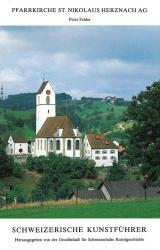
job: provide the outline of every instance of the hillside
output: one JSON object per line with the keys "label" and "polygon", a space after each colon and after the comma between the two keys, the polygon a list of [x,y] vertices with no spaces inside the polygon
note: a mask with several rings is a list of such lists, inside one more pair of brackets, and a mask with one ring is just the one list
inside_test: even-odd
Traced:
{"label": "hillside", "polygon": [[[72,121],[80,130],[82,133],[89,132],[100,132],[105,133],[112,130],[115,125],[120,122],[124,111],[126,111],[127,107],[127,103],[121,104],[113,104],[109,103],[102,99],[94,98],[83,98],[80,100],[72,100],[72,97],[64,93],[56,95],[56,104],[57,102],[56,111],[57,115],[67,115]],[[36,120],[35,111],[35,94],[31,93],[27,94],[22,94],[10,96],[7,99],[0,103],[0,134],[2,135],[2,139],[6,140],[10,133],[11,134],[20,133],[24,134],[27,140],[32,140],[35,136],[35,118]]]}
{"label": "hillside", "polygon": [[[36,93],[20,93],[22,94],[10,95],[9,95],[7,99],[4,100],[1,104],[3,107],[8,108],[14,110],[22,110],[26,111],[29,110],[33,110],[35,109],[36,97]],[[71,96],[65,93],[59,93],[61,94],[56,94],[56,102],[58,103],[65,100],[71,100],[72,98]]]}

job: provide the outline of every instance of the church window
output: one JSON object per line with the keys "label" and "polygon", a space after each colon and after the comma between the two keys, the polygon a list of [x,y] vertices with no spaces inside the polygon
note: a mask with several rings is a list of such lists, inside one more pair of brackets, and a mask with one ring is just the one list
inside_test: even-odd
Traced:
{"label": "church window", "polygon": [[46,96],[46,104],[49,105],[50,103],[50,96]]}
{"label": "church window", "polygon": [[42,139],[41,141],[41,151],[42,149]]}
{"label": "church window", "polygon": [[49,109],[48,112],[49,114]]}
{"label": "church window", "polygon": [[79,140],[76,140],[76,150],[79,150],[80,147]]}
{"label": "church window", "polygon": [[60,140],[57,140],[56,143],[56,150],[60,150]]}
{"label": "church window", "polygon": [[50,140],[50,150],[53,150],[53,140]]}
{"label": "church window", "polygon": [[67,150],[71,150],[71,140],[68,140],[67,143]]}

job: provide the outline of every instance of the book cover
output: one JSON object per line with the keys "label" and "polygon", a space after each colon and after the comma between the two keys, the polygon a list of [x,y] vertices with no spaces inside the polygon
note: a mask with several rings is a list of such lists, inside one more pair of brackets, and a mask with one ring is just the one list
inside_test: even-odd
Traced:
{"label": "book cover", "polygon": [[125,1],[92,1],[83,1],[76,3],[72,1],[27,1],[11,0],[6,2],[1,0],[0,7],[0,143],[0,231],[2,236],[1,243],[6,250],[10,248],[15,249],[64,249],[69,248],[100,249],[150,249],[154,243],[158,246],[158,235],[160,195],[159,179],[160,145],[159,122],[160,105],[159,58],[160,44],[159,46],[160,31],[158,15],[158,7],[156,1],[136,1],[132,4]]}

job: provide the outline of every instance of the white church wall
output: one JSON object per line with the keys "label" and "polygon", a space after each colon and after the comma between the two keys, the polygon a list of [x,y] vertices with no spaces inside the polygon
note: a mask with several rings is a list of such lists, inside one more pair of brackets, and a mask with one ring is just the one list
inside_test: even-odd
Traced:
{"label": "white church wall", "polygon": [[35,141],[35,155],[38,156],[47,156],[47,140],[43,138],[36,138]]}

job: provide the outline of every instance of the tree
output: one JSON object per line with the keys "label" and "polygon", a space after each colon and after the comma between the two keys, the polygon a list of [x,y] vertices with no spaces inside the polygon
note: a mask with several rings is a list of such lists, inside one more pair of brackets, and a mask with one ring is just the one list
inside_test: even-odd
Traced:
{"label": "tree", "polygon": [[158,179],[160,175],[160,81],[155,82],[150,86],[146,87],[146,91],[141,91],[138,96],[133,97],[132,101],[128,107],[127,113],[128,119],[133,120],[133,127],[128,130],[127,133],[129,137],[129,142],[127,152],[128,159],[131,165],[136,165],[140,167],[141,174],[144,176],[147,175],[149,181],[154,181]]}
{"label": "tree", "polygon": [[107,178],[109,180],[115,181],[116,180],[125,180],[127,177],[127,168],[126,170],[123,164],[114,162],[113,164],[114,165],[110,167]]}
{"label": "tree", "polygon": [[27,161],[27,166],[30,170],[34,169],[39,171],[39,164],[42,171],[42,176],[39,183],[37,187],[32,194],[33,199],[37,201],[41,197],[44,199],[52,199],[67,198],[70,193],[78,186],[82,178],[95,178],[96,174],[95,167],[95,162],[91,160],[85,159],[74,159],[64,156],[61,154],[57,155],[53,153],[49,153],[49,157],[35,157],[33,158],[29,157]]}
{"label": "tree", "polygon": [[2,144],[0,144],[0,177],[3,177],[11,175],[14,167],[14,162],[12,157],[7,155],[4,148]]}

